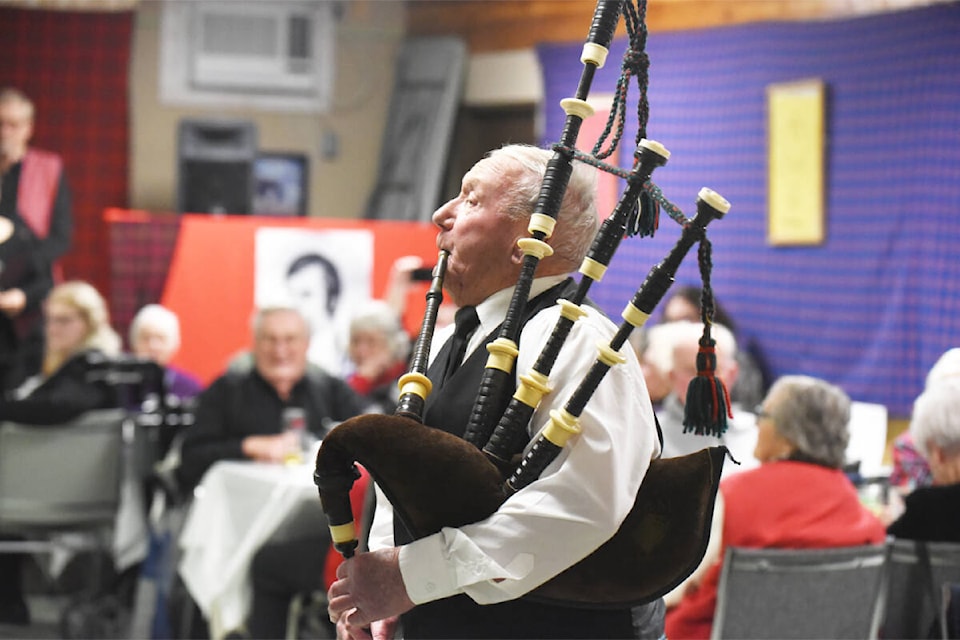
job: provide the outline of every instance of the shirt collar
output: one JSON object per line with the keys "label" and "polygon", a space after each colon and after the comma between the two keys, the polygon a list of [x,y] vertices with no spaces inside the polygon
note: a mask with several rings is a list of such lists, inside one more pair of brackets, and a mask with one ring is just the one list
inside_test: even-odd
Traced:
{"label": "shirt collar", "polygon": [[[480,323],[479,330],[473,335],[488,335],[499,325],[503,322],[513,296],[516,286],[512,286],[498,291],[479,304],[476,308]],[[566,279],[568,275],[554,275],[535,278],[532,283],[528,300],[533,298]]]}

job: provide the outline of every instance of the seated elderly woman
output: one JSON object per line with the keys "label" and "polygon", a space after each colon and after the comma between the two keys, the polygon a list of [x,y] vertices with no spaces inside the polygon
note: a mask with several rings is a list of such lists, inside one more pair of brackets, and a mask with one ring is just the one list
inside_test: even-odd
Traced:
{"label": "seated elderly woman", "polygon": [[68,421],[89,410],[116,406],[115,393],[103,378],[95,374],[106,359],[117,356],[120,352],[121,340],[110,325],[107,305],[97,290],[87,282],[69,281],[58,285],[52,289],[44,304],[45,351],[41,373],[29,379],[0,402],[0,419],[32,424],[56,424]]}
{"label": "seated elderly woman", "polygon": [[366,412],[393,413],[399,399],[398,378],[406,372],[410,347],[410,338],[401,324],[399,316],[388,303],[381,301],[369,301],[353,315],[350,322],[348,354],[354,370],[346,376],[346,381],[367,403]]}
{"label": "seated elderly woman", "polygon": [[672,638],[706,638],[710,636],[723,555],[727,546],[755,548],[817,548],[851,546],[883,542],[886,534],[882,522],[860,503],[855,487],[841,469],[849,436],[850,399],[841,389],[824,381],[806,376],[784,376],[771,387],[758,413],[759,434],[754,454],[761,466],[724,479],[718,493],[710,545],[701,565],[688,580],[667,597],[666,636]]}
{"label": "seated elderly woman", "polygon": [[[930,485],[933,481],[929,463],[916,445],[912,431],[908,429],[894,439],[892,450],[893,468],[890,475],[890,486],[895,490],[891,495],[895,516],[902,512],[902,498],[916,488]],[[960,379],[960,348],[956,347],[944,351],[928,372],[925,382],[925,390],[945,379]]]}
{"label": "seated elderly woman", "polygon": [[960,377],[952,377],[933,383],[915,401],[909,431],[919,451],[928,463],[932,478],[932,485],[917,488],[905,497],[905,512],[889,526],[888,532],[896,537],[932,541],[960,542],[960,470]]}
{"label": "seated elderly woman", "polygon": [[129,333],[130,347],[136,357],[152,360],[165,368],[165,384],[167,393],[181,399],[193,398],[201,392],[204,386],[195,376],[170,364],[171,359],[175,356],[180,347],[180,326],[178,317],[174,312],[159,304],[148,304],[141,308],[132,320]]}

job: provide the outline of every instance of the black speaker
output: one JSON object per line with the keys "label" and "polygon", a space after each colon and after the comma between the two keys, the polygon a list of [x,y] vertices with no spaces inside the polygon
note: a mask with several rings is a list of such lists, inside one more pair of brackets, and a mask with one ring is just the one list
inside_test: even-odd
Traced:
{"label": "black speaker", "polygon": [[256,125],[251,121],[221,119],[211,120],[183,119],[179,124],[178,139],[178,211],[182,213],[247,214],[251,212],[254,189],[254,163],[258,146]]}

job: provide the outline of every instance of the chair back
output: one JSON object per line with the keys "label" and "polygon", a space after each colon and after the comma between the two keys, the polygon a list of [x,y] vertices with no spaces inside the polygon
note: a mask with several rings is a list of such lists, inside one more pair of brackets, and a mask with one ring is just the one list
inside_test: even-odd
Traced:
{"label": "chair back", "polygon": [[884,573],[885,548],[882,544],[822,549],[752,549],[729,547],[726,551],[718,589],[712,638],[780,638],[859,639],[876,637],[880,614],[878,604]]}
{"label": "chair back", "polygon": [[53,426],[38,426],[6,422],[0,423],[0,530],[5,532],[83,528],[112,523],[118,510],[123,464],[123,425],[129,414],[121,408],[90,411],[69,422]]}
{"label": "chair back", "polygon": [[885,611],[880,633],[883,638],[918,638],[941,637],[943,630],[940,626],[941,621],[943,588],[952,583],[960,583],[960,543],[946,542],[926,542],[892,538],[888,542],[888,583],[885,595]]}

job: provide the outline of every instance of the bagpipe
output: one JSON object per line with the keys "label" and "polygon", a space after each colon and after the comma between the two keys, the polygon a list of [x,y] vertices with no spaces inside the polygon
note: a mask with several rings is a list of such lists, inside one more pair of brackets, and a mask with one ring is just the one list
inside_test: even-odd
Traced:
{"label": "bagpipe", "polygon": [[[620,351],[633,329],[642,327],[669,289],[685,256],[696,243],[703,284],[702,316],[705,328],[698,357],[698,376],[691,383],[684,429],[720,435],[726,428],[729,401],[725,387],[714,375],[716,360],[710,329],[713,306],[709,275],[712,264],[706,226],[727,213],[731,205],[717,193],[704,187],[697,196],[695,216],[687,219],[650,180],[655,169],[666,164],[670,154],[661,144],[646,138],[646,37],[644,0],[599,0],[581,57],[584,66],[575,97],[562,100],[566,118],[560,142],[555,145],[528,228],[531,236],[518,241],[525,255],[507,314],[488,350],[489,356],[463,439],[423,424],[423,408],[433,385],[426,373],[447,258],[441,250],[426,298],[426,310],[407,374],[400,378],[400,403],[394,415],[362,415],[343,422],[326,436],[317,455],[314,476],[336,549],[349,558],[359,545],[348,494],[363,465],[377,483],[414,539],[482,520],[495,512],[506,499],[538,478],[580,431],[579,416],[610,368],[626,361]],[[586,557],[524,597],[588,608],[623,608],[651,601],[675,587],[697,567],[705,551],[726,448],[716,445],[683,457],[651,461],[632,508],[614,536]],[[514,370],[521,319],[539,261],[553,251],[548,244],[575,160],[621,176],[627,184],[612,214],[602,223],[581,267],[576,292],[560,302],[560,317],[530,372],[516,377]],[[650,271],[622,313],[623,320],[608,345],[600,345],[596,360],[563,408],[552,411],[547,426],[531,440],[527,426],[549,387],[550,370],[582,311],[590,286],[601,279],[624,236],[654,234],[661,208],[683,227],[674,248]],[[596,70],[604,65],[621,14],[625,20],[630,42],[607,128],[590,155],[574,149],[582,121],[594,111],[586,100]],[[602,162],[618,145],[625,109],[626,86],[634,75],[641,81],[640,123],[632,168],[628,172]]]}

